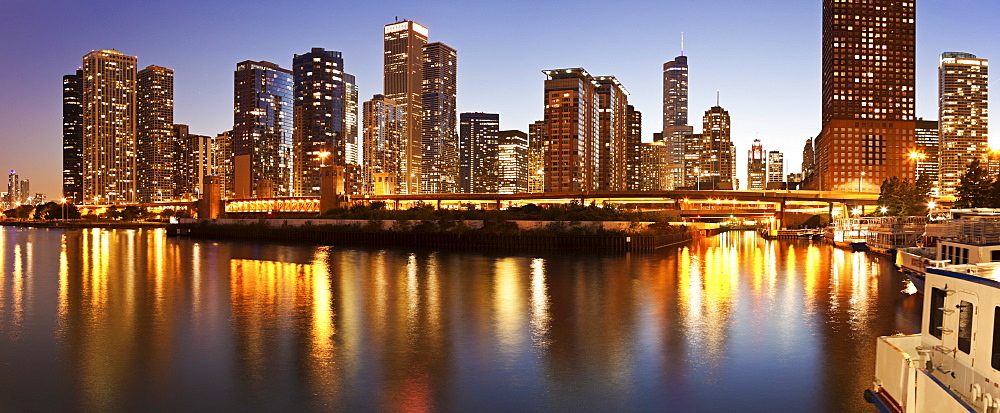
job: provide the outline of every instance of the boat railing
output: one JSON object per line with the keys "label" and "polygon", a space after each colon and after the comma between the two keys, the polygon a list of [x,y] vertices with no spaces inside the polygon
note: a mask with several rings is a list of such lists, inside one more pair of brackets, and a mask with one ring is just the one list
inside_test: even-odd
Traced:
{"label": "boat railing", "polygon": [[908,402],[914,398],[912,390],[915,378],[915,369],[920,368],[921,356],[918,349],[921,343],[920,335],[898,335],[898,336],[879,337],[876,349],[876,357],[875,382],[889,398],[899,411],[903,411]]}

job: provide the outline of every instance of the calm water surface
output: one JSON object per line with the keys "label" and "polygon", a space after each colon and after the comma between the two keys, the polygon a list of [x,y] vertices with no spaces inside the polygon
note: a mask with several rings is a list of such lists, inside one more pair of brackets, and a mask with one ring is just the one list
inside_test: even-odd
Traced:
{"label": "calm water surface", "polygon": [[165,238],[163,230],[56,230],[0,228],[0,411],[13,411],[872,411],[860,395],[872,380],[875,336],[919,330],[919,297],[902,293],[904,279],[888,261],[802,241],[764,241],[751,232],[731,233],[644,255],[503,254],[294,246]]}

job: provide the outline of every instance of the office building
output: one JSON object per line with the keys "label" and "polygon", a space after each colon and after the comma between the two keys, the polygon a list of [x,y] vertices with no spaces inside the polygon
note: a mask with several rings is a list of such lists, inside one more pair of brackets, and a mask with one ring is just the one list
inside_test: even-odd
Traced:
{"label": "office building", "polygon": [[[692,133],[684,136],[683,187],[691,189],[701,189],[702,176],[706,172],[702,166],[702,159],[706,150],[704,134],[696,134]],[[706,185],[705,189],[709,189]]]}
{"label": "office building", "polygon": [[761,190],[765,189],[768,171],[765,161],[765,152],[759,139],[755,139],[748,153],[748,190]]}
{"label": "office building", "polygon": [[293,72],[268,61],[248,61],[238,63],[234,75],[234,124],[231,137],[233,153],[233,181],[234,196],[240,199],[277,196],[282,197],[294,195],[292,181],[293,153],[293,109],[294,105]]}
{"label": "office building", "polygon": [[232,131],[226,131],[219,134],[213,139],[212,154],[213,158],[212,163],[214,167],[213,173],[219,178],[221,198],[226,199],[234,198],[235,196],[233,181],[233,160]]}
{"label": "office building", "polygon": [[642,116],[641,112],[636,110],[632,105],[628,105],[626,113],[626,137],[625,141],[626,153],[625,165],[627,170],[625,189],[630,190],[639,190],[642,186],[642,174],[640,170],[641,162],[641,156],[640,151],[642,127]]}
{"label": "office building", "polygon": [[548,147],[545,156],[545,192],[563,192],[597,190],[599,183],[599,166],[600,141],[598,137],[598,121],[596,97],[596,89],[598,84],[587,71],[581,68],[569,68],[543,71],[547,78],[544,85],[545,108],[544,109]]}
{"label": "office building", "polygon": [[423,110],[422,127],[422,141],[423,149],[422,158],[421,193],[457,193],[458,167],[458,137],[456,125],[457,117],[456,101],[457,91],[457,52],[452,48],[440,42],[426,44],[423,48],[423,84],[421,105]]}
{"label": "office building", "polygon": [[719,106],[714,106],[705,112],[703,119],[703,151],[701,155],[701,183],[702,189],[712,188],[717,189],[735,189],[735,148],[731,142],[730,133],[731,128],[729,112]]}
{"label": "office building", "polygon": [[940,180],[939,157],[940,151],[939,122],[924,120],[921,118],[916,121],[915,135],[916,139],[916,151],[911,154],[911,160],[916,163],[916,172],[915,179],[926,179],[931,181],[932,196],[940,196]]}
{"label": "office building", "polygon": [[[662,136],[668,147],[668,164],[669,174],[667,188],[672,189],[685,185],[685,144],[694,130],[688,123],[688,72],[689,74],[688,59],[684,54],[682,49],[681,55],[663,64],[663,123]],[[696,165],[691,165],[692,169]]]}
{"label": "office building", "polygon": [[136,172],[137,144],[136,140],[137,108],[136,96],[137,58],[114,50],[92,51],[83,57],[83,109],[84,131],[83,154],[83,195],[85,203],[100,204],[130,203],[136,201]]}
{"label": "office building", "polygon": [[599,76],[594,79],[596,83],[595,95],[596,99],[598,124],[597,135],[599,149],[597,159],[598,163],[597,190],[613,191],[626,190],[628,177],[628,166],[627,162],[628,116],[627,89],[613,76]]}
{"label": "office building", "polygon": [[463,193],[496,193],[498,189],[499,171],[499,114],[474,112],[460,114],[459,155],[459,190]]}
{"label": "office building", "polygon": [[348,143],[352,142],[350,127],[348,80],[350,76],[345,73],[344,60],[340,51],[327,51],[322,48],[312,48],[310,52],[293,56],[294,104],[294,129],[293,136],[294,158],[294,195],[299,196],[318,196],[320,192],[320,166],[325,165],[343,166],[348,164]]}
{"label": "office building", "polygon": [[8,177],[7,190],[4,201],[6,204],[7,208],[13,208],[22,203],[23,198],[21,190],[21,182],[16,171],[10,170]]}
{"label": "office building", "polygon": [[956,196],[956,189],[970,162],[976,159],[982,159],[988,151],[988,61],[968,53],[949,52],[941,54],[939,69],[939,136],[940,140],[939,165],[939,174],[940,196]]}
{"label": "office building", "polygon": [[767,183],[777,183],[784,182],[784,160],[783,153],[778,151],[769,151],[767,155]]}
{"label": "office building", "polygon": [[360,129],[359,96],[359,89],[354,75],[343,73],[344,89],[345,115],[345,161],[347,165],[359,166],[361,162],[360,157],[359,133]]}
{"label": "office building", "polygon": [[670,144],[661,140],[647,143],[640,143],[637,145],[638,163],[637,172],[638,190],[645,191],[660,191],[669,189],[671,172],[669,163],[670,151]]}
{"label": "office building", "polygon": [[62,195],[68,202],[79,204],[83,202],[83,142],[84,138],[83,121],[83,70],[78,70],[73,74],[63,76],[63,169],[62,176],[63,188]]}
{"label": "office building", "polygon": [[498,174],[497,193],[506,194],[527,192],[528,180],[528,134],[518,130],[507,130],[497,132],[498,148]]}
{"label": "office building", "polygon": [[162,194],[166,194],[169,200],[177,188],[174,181],[176,160],[174,155],[176,146],[172,135],[174,122],[174,72],[170,69],[158,66],[149,66],[137,73],[137,137],[138,158],[136,163],[138,202],[150,202],[156,200],[164,200]]}
{"label": "office building", "polygon": [[415,22],[406,20],[384,25],[384,93],[386,98],[393,101],[404,114],[404,126],[403,140],[401,148],[402,167],[399,177],[401,193],[418,194],[420,190],[419,182],[422,171],[422,142],[423,122],[422,99],[423,90],[424,50],[428,37],[428,29]]}
{"label": "office building", "polygon": [[[393,101],[382,95],[374,95],[372,99],[363,103],[363,159],[362,178],[363,193],[367,194],[384,193],[397,193],[401,184],[398,179],[404,160],[402,156],[402,151],[405,117],[403,110]],[[378,191],[377,184],[386,184],[391,186]]]}
{"label": "office building", "polygon": [[915,146],[914,88],[915,84],[915,2],[891,0],[844,1],[839,0],[823,0],[822,53],[822,131],[815,141],[816,172],[808,184],[811,189],[826,190],[857,191],[861,179],[861,191],[878,192],[880,184],[889,177],[913,177],[915,167],[908,159],[908,154]]}
{"label": "office building", "polygon": [[528,191],[533,193],[544,192],[545,172],[545,159],[547,144],[546,136],[547,134],[544,121],[536,121],[528,125],[528,131],[529,140],[528,163]]}
{"label": "office building", "polygon": [[814,173],[816,169],[814,147],[812,138],[808,138],[804,146],[802,154],[802,160],[801,169],[805,180]]}

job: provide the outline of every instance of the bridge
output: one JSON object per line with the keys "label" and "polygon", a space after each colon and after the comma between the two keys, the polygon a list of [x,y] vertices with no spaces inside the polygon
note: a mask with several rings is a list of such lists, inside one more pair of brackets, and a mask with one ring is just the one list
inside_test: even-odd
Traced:
{"label": "bridge", "polygon": [[[507,194],[411,194],[362,196],[350,198],[353,203],[384,202],[389,209],[406,209],[417,206],[430,206],[437,208],[459,209],[473,206],[480,209],[502,209],[529,204],[550,205],[576,203],[601,205],[609,203],[645,211],[675,211],[683,218],[689,219],[750,218],[775,218],[780,220],[787,211],[814,214],[845,214],[871,212],[877,204],[878,194],[858,192],[783,190],[749,191],[706,190],[680,190],[676,191],[610,191],[523,193]],[[229,213],[320,213],[320,197],[293,197],[289,198],[243,199],[225,201],[225,211]]]}

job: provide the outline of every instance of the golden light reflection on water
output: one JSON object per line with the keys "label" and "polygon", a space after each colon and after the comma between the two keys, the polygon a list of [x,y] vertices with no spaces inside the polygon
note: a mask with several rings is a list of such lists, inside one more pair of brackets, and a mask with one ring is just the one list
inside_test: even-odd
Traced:
{"label": "golden light reflection on water", "polygon": [[525,307],[525,296],[527,292],[522,283],[523,279],[520,272],[521,259],[511,258],[497,259],[494,265],[493,306],[495,315],[499,351],[508,356],[519,352],[526,344],[526,340],[523,334],[528,314]]}
{"label": "golden light reflection on water", "polygon": [[546,274],[545,269],[545,259],[541,258],[534,258],[531,262],[531,281],[530,290],[531,304],[530,319],[532,335],[532,340],[535,345],[541,347],[546,347],[549,343],[548,339],[551,317],[549,313],[549,298],[545,278]]}

